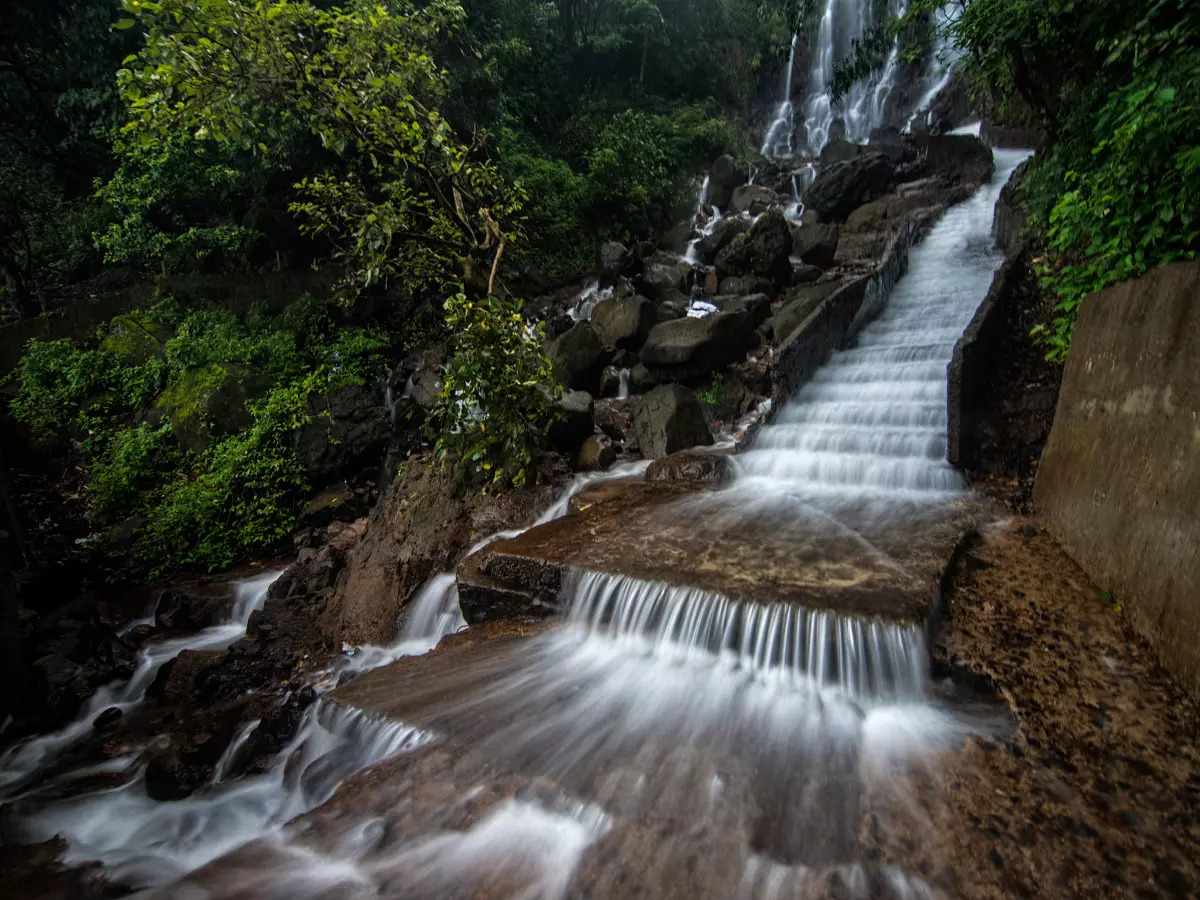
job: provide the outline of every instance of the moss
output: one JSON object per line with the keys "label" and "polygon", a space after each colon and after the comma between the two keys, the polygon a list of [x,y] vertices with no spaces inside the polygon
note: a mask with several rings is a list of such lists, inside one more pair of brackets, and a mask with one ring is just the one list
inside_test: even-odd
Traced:
{"label": "moss", "polygon": [[266,387],[257,376],[249,375],[241,366],[215,363],[185,371],[174,384],[160,395],[155,404],[167,417],[178,440],[185,449],[201,452],[210,445],[214,436],[234,433],[250,424],[246,404],[252,394],[261,394]]}
{"label": "moss", "polygon": [[126,361],[136,364],[141,364],[154,357],[162,356],[165,352],[165,345],[170,336],[170,331],[161,323],[142,312],[136,311],[116,316],[111,320],[107,335],[101,343],[101,349],[114,354]]}

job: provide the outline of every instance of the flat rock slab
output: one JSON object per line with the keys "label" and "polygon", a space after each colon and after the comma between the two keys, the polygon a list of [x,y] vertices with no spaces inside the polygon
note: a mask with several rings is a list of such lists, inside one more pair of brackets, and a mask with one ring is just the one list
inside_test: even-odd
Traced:
{"label": "flat rock slab", "polygon": [[941,578],[962,539],[975,528],[967,502],[941,505],[842,506],[832,512],[789,496],[770,497],[701,485],[615,482],[578,496],[569,515],[490,546],[464,561],[458,571],[460,599],[468,623],[504,618],[549,615],[559,610],[565,572],[583,570],[706,590],[742,602],[792,604],[856,616],[924,622],[936,608]]}

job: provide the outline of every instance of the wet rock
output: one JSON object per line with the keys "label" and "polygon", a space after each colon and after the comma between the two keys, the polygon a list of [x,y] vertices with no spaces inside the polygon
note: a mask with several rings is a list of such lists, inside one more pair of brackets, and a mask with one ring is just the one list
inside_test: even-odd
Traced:
{"label": "wet rock", "polygon": [[576,468],[582,471],[600,471],[608,469],[615,460],[616,454],[612,439],[606,434],[593,434],[584,441],[576,458]]}
{"label": "wet rock", "polygon": [[718,157],[711,167],[711,179],[713,183],[722,187],[733,189],[745,184],[749,177],[749,167],[747,163],[728,154]]}
{"label": "wet rock", "polygon": [[615,366],[609,366],[604,369],[601,377],[600,388],[600,396],[605,397],[616,397],[620,390],[621,380],[621,370]]}
{"label": "wet rock", "polygon": [[224,656],[224,652],[215,650],[184,650],[179,655],[162,666],[146,694],[170,704],[186,704],[194,700],[197,690],[197,679],[204,667]]}
{"label": "wet rock", "polygon": [[752,216],[759,215],[778,203],[779,199],[778,194],[773,190],[763,185],[741,185],[734,190],[730,204],[731,211],[736,214],[747,213]]}
{"label": "wet rock", "polygon": [[202,452],[215,440],[249,427],[252,423],[248,407],[249,402],[264,395],[270,387],[270,379],[236,364],[214,364],[187,370],[178,381],[156,399],[154,409],[167,418],[180,445],[189,451]]}
{"label": "wet rock", "polygon": [[820,166],[822,170],[835,163],[848,161],[858,158],[868,151],[866,146],[843,139],[829,140],[820,152]]}
{"label": "wet rock", "polygon": [[865,204],[850,214],[847,218],[845,226],[848,232],[862,232],[879,230],[890,216],[894,199],[885,197]]}
{"label": "wet rock", "polygon": [[742,217],[724,217],[714,225],[711,232],[698,240],[695,246],[697,257],[706,263],[711,264],[716,258],[717,254],[732,242],[737,236],[746,232],[749,228],[749,223]]}
{"label": "wet rock", "polygon": [[664,233],[659,242],[659,246],[666,251],[678,254],[684,252],[695,230],[693,220],[689,218],[678,222]]}
{"label": "wet rock", "polygon": [[61,653],[52,653],[39,658],[33,663],[33,667],[41,677],[46,686],[49,705],[58,716],[67,717],[73,715],[91,694],[91,686],[85,669]]}
{"label": "wet rock", "polygon": [[666,259],[656,255],[647,265],[641,277],[641,283],[646,294],[653,299],[661,300],[668,291],[682,291],[686,286],[686,280],[691,267],[683,261]]}
{"label": "wet rock", "polygon": [[640,347],[649,331],[656,321],[655,309],[650,300],[640,295],[633,295],[619,300],[610,298],[602,301],[596,305],[591,318],[591,325],[604,348],[636,350]]}
{"label": "wet rock", "polygon": [[596,401],[594,407],[594,422],[600,430],[627,451],[637,450],[637,437],[632,415],[639,399],[633,397],[622,399],[605,399]]}
{"label": "wet rock", "polygon": [[559,416],[550,426],[549,439],[552,446],[567,454],[573,454],[586,438],[594,432],[592,395],[584,391],[564,391],[560,396],[557,403]]}
{"label": "wet rock", "polygon": [[711,302],[722,312],[746,312],[750,317],[755,327],[761,324],[770,314],[771,308],[771,301],[769,296],[763,293],[757,293],[741,296],[718,296],[711,298]]}
{"label": "wet rock", "polygon": [[654,372],[653,372],[644,364],[640,362],[632,367],[630,377],[632,386],[636,392],[641,393],[646,391],[661,383],[662,379]]}
{"label": "wet rock", "polygon": [[[839,243],[840,231],[837,225],[791,225],[792,247],[792,255],[808,265],[822,269],[828,269],[833,265]],[[793,282],[796,276],[793,268]]]}
{"label": "wet rock", "polygon": [[647,458],[658,459],[690,447],[712,445],[713,439],[699,402],[693,392],[678,384],[656,387],[641,399],[635,409],[633,420],[642,454]]}
{"label": "wet rock", "polygon": [[781,285],[790,281],[792,240],[788,225],[779,209],[772,209],[760,217],[749,232],[736,238],[718,254],[716,263],[718,272],[724,275],[759,275]]}
{"label": "wet rock", "polygon": [[720,312],[701,318],[686,318],[659,324],[652,328],[641,351],[642,364],[657,378],[659,372],[677,372],[682,377],[695,377],[741,359],[753,341],[754,322],[749,314],[742,312]]}
{"label": "wet rock", "polygon": [[625,245],[615,241],[603,242],[598,249],[597,261],[599,274],[604,277],[614,278],[629,268],[633,261],[633,255]]}
{"label": "wet rock", "polygon": [[122,719],[123,715],[123,710],[118,707],[109,707],[96,716],[92,724],[93,728],[97,730],[104,730],[114,725]]}
{"label": "wet rock", "polygon": [[973,186],[983,184],[990,180],[994,166],[993,152],[974,135],[938,135],[928,138],[926,153],[926,165],[928,173]]}
{"label": "wet rock", "polygon": [[195,586],[164,589],[160,594],[155,609],[155,626],[162,630],[179,633],[198,631],[219,623],[224,619],[232,603],[232,597],[228,590],[220,587],[208,589]]}
{"label": "wet rock", "polygon": [[705,483],[722,484],[731,481],[734,476],[734,467],[728,455],[693,451],[682,451],[651,463],[646,472],[645,477],[647,481],[689,481]]}
{"label": "wet rock", "polygon": [[792,262],[792,277],[791,282],[792,286],[811,283],[816,281],[822,276],[822,268],[799,261],[797,258],[793,257]]}
{"label": "wet rock", "polygon": [[916,156],[916,147],[910,142],[905,140],[899,129],[892,126],[873,129],[870,134],[867,146],[873,151],[881,153],[893,163],[898,165],[913,160]]}
{"label": "wet rock", "polygon": [[784,305],[774,316],[772,326],[775,342],[781,344],[818,308],[823,301],[841,286],[840,282],[834,281],[820,284],[793,288],[788,292]]}
{"label": "wet rock", "polygon": [[869,152],[850,160],[834,163],[822,171],[804,194],[805,206],[817,212],[824,222],[841,222],[855,209],[882,193],[888,188],[893,176],[893,165],[880,153]]}
{"label": "wet rock", "polygon": [[310,420],[293,432],[293,445],[306,475],[310,478],[320,478],[336,472],[373,453],[382,452],[391,431],[390,417],[383,405],[377,387],[363,384],[344,387],[327,395],[310,398],[307,405]]}
{"label": "wet rock", "polygon": [[755,275],[746,276],[731,276],[720,280],[718,294],[725,295],[742,296],[752,294],[772,292],[773,286],[769,279]]}
{"label": "wet rock", "polygon": [[321,492],[311,500],[301,515],[301,521],[309,527],[324,528],[334,521],[353,522],[368,514],[367,505],[353,492],[346,490],[331,490]]}
{"label": "wet rock", "polygon": [[607,362],[607,353],[595,330],[589,322],[578,322],[564,334],[549,343],[547,353],[557,379],[572,390],[584,390],[592,393],[598,389],[600,375]]}

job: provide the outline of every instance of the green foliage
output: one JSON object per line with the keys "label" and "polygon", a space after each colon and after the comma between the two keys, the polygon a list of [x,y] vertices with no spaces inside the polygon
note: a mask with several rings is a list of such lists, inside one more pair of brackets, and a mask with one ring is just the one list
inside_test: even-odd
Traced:
{"label": "green foliage", "polygon": [[723,402],[725,390],[724,383],[724,376],[719,372],[714,372],[707,386],[696,391],[696,398],[703,404],[710,406],[718,406]]}
{"label": "green foliage", "polygon": [[[311,419],[310,400],[348,385],[360,384],[378,372],[386,337],[369,329],[338,327],[327,306],[306,297],[275,317],[258,309],[242,319],[222,310],[181,313],[168,304],[144,314],[118,317],[118,325],[136,317],[146,328],[176,326],[161,356],[126,355],[84,341],[31,342],[17,372],[19,391],[12,405],[14,413],[44,445],[74,441],[88,468],[87,488],[92,519],[101,528],[131,517],[145,518],[135,550],[136,566],[148,573],[183,567],[218,568],[277,542],[293,528],[298,504],[307,488],[293,445],[295,431]],[[174,420],[206,428],[204,396],[222,385],[234,369],[261,380],[265,390],[248,404],[245,427],[231,431],[225,427],[201,446],[186,444],[170,423]]]}
{"label": "green foliage", "polygon": [[559,394],[550,363],[542,348],[544,335],[541,325],[529,326],[521,314],[521,301],[492,295],[476,302],[459,292],[446,301],[447,324],[458,332],[455,349],[445,369],[443,393],[432,417],[431,433],[436,439],[436,452],[440,461],[458,460],[496,485],[525,485],[535,452],[542,447],[553,409],[551,398]]}

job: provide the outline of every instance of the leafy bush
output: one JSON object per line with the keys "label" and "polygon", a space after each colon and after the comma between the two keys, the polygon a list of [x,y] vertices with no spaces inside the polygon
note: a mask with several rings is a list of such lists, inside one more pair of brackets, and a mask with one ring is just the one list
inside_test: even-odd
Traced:
{"label": "leafy bush", "polygon": [[455,349],[445,369],[443,394],[431,420],[438,458],[444,462],[455,458],[500,486],[509,483],[519,487],[526,483],[535,452],[542,446],[553,410],[552,398],[558,394],[550,362],[542,349],[544,335],[541,324],[529,326],[521,316],[521,301],[493,296],[475,302],[460,293],[449,298],[445,305],[448,325],[459,332]]}

